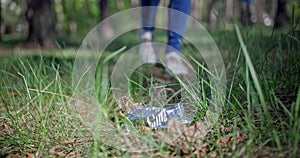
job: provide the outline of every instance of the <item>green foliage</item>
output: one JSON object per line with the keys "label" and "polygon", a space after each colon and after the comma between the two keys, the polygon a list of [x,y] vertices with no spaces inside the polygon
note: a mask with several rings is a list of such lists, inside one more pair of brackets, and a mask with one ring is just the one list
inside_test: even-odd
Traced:
{"label": "green foliage", "polygon": [[[281,32],[270,29],[256,27],[238,29],[236,26],[236,32],[230,31],[221,31],[213,33],[214,38],[219,46],[227,67],[227,95],[220,118],[216,125],[204,140],[205,147],[199,153],[205,150],[208,157],[216,155],[220,157],[265,156],[297,157],[299,153],[300,132],[299,123],[300,92],[299,31],[294,29]],[[0,148],[5,149],[5,153],[9,155],[20,154],[28,152],[38,156],[52,155],[57,156],[66,156],[70,153],[80,156],[97,156],[101,157],[122,156],[132,156],[137,153],[126,152],[107,146],[104,141],[93,138],[83,125],[78,117],[73,115],[70,106],[70,99],[72,95],[71,80],[72,61],[77,53],[73,50],[60,50],[62,55],[66,53],[74,54],[67,58],[62,56],[51,56],[51,52],[43,52],[41,56],[9,57],[0,59],[0,106],[0,122],[5,125],[0,127]],[[129,33],[119,38],[117,43],[112,44],[105,54],[97,69],[96,84],[100,102],[107,103],[107,107],[113,108],[106,112],[109,117],[113,116],[120,120],[116,115],[116,105],[108,90],[110,69],[118,56],[125,48],[119,49],[118,42],[122,45],[133,46],[137,39],[134,34]],[[208,79],[208,72],[202,59],[190,44],[186,43],[183,50],[184,55],[190,54],[195,58],[191,61],[197,68],[197,75],[202,94],[199,98],[199,106],[208,104],[211,85]],[[177,155],[185,156],[180,147],[176,150],[165,143],[159,151],[153,151],[139,154],[143,156],[148,155],[154,156],[158,155],[167,156]],[[195,119],[201,119],[204,115],[201,109]],[[157,37],[163,41],[160,33]]]}

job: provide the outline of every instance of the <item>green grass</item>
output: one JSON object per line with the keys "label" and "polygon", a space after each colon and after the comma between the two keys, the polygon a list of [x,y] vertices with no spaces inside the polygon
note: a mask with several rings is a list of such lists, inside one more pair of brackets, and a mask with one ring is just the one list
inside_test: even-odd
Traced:
{"label": "green grass", "polygon": [[[197,153],[211,157],[217,156],[230,157],[258,157],[262,156],[271,157],[300,157],[300,118],[299,114],[300,102],[300,55],[299,50],[300,32],[294,29],[284,32],[255,28],[240,29],[236,26],[235,31],[221,31],[212,34],[220,48],[225,61],[227,76],[227,89],[226,100],[222,106],[223,111],[214,127],[205,138],[201,150]],[[0,59],[0,115],[0,156],[34,156],[105,157],[132,156],[138,154],[142,156],[182,156],[185,154],[180,150],[165,144],[157,151],[134,153],[119,150],[109,146],[102,141],[94,138],[85,128],[79,117],[74,112],[71,107],[73,90],[71,80],[72,65],[74,57],[70,56],[60,56],[39,55],[35,56],[6,57]],[[98,66],[97,81],[96,85],[100,103],[109,106],[106,112],[108,116],[115,120],[122,119],[116,116],[116,111],[113,107],[117,107],[109,89],[109,81],[110,67],[115,63],[117,56],[105,55],[106,62]],[[195,60],[194,64],[202,96],[196,96],[196,105],[205,109],[209,101],[211,85],[208,79],[208,73],[200,56],[193,52],[193,46],[186,44],[183,51],[184,54],[191,54]],[[147,87],[135,84],[143,89],[132,89],[136,95],[144,100],[142,94],[148,94]],[[203,117],[203,111],[199,110],[195,121]],[[129,37],[135,44],[135,35],[123,35]],[[132,76],[132,81],[140,79],[136,76]],[[67,53],[72,55],[72,50],[68,49]],[[113,43],[110,49],[117,48]]]}

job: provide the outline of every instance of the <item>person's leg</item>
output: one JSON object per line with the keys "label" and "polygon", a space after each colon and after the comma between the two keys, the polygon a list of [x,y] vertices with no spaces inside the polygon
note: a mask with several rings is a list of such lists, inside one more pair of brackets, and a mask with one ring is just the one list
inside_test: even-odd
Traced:
{"label": "person's leg", "polygon": [[[191,0],[171,0],[169,6],[169,8],[176,10],[175,12],[171,10],[170,12],[169,10],[169,17],[168,28],[169,26],[168,35],[168,45],[176,49],[177,50],[169,50],[169,49],[165,52],[167,53],[175,51],[179,53],[180,53],[182,44],[183,37],[180,34],[184,35],[186,31],[187,20],[191,10]],[[172,32],[175,31],[179,33]]]}
{"label": "person's leg", "polygon": [[171,70],[171,72],[177,75],[186,75],[188,74],[188,70],[181,58],[181,50],[183,37],[186,31],[186,27],[189,14],[190,14],[191,6],[191,0],[171,0],[169,7],[172,10],[169,10],[168,32],[168,46],[166,50],[166,59],[165,59],[167,67]]}
{"label": "person's leg", "polygon": [[142,8],[142,27],[143,25],[142,32],[142,38],[143,40],[143,35],[145,35],[145,33],[151,33],[151,40],[153,40],[154,31],[155,27],[155,19],[157,10],[156,6],[158,6],[160,1],[161,0],[141,0],[141,6],[146,8]]}
{"label": "person's leg", "polygon": [[155,41],[154,40],[154,39],[155,19],[157,10],[157,6],[159,5],[160,0],[141,0],[142,12],[142,24],[141,39],[143,43],[141,44],[139,48],[139,52],[143,61],[149,63],[156,63],[157,61],[157,56],[156,51],[151,42]]}

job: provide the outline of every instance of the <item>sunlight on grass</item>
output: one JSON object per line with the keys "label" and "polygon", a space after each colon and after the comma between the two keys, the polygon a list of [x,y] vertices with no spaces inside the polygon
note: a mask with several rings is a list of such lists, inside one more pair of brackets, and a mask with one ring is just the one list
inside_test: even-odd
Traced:
{"label": "sunlight on grass", "polygon": [[[227,66],[227,90],[226,99],[222,106],[222,113],[219,117],[217,123],[204,139],[202,147],[198,150],[192,150],[193,144],[190,144],[190,152],[182,152],[182,146],[174,146],[162,143],[158,150],[139,153],[126,152],[109,146],[104,142],[95,138],[86,129],[78,115],[74,115],[71,105],[76,98],[72,98],[71,72],[76,51],[72,49],[66,49],[42,52],[38,55],[30,56],[13,56],[0,59],[0,106],[0,157],[11,155],[24,157],[30,154],[41,157],[50,155],[61,157],[77,157],[81,156],[94,157],[117,157],[122,156],[129,157],[134,155],[159,157],[170,156],[206,156],[211,157],[215,155],[228,157],[261,156],[295,157],[299,156],[300,128],[300,118],[299,114],[300,104],[300,85],[299,41],[296,30],[292,30],[286,33],[274,32],[272,36],[264,35],[254,28],[240,29],[236,26],[236,32],[219,32],[215,37],[224,53],[225,62]],[[187,43],[184,48],[183,53],[192,55],[191,62],[196,74],[198,88],[189,89],[190,98],[199,109],[193,122],[203,119],[210,102],[212,84],[209,79],[210,73],[207,69],[202,59],[193,52],[194,48]],[[103,58],[105,62],[99,63],[97,70],[96,85],[99,103],[106,107],[104,116],[110,118],[121,128],[120,122],[123,118],[117,115],[117,104],[111,95],[110,84],[110,74],[117,57],[125,47],[118,52],[112,53],[106,52]],[[152,75],[138,71],[130,79],[131,93],[135,95],[137,101],[148,103],[147,97],[150,93],[148,88],[154,85]],[[149,81],[149,84],[142,85],[144,80]],[[174,86],[183,82],[179,80]],[[51,52],[57,52],[54,56]],[[171,98],[166,102],[172,102]]]}

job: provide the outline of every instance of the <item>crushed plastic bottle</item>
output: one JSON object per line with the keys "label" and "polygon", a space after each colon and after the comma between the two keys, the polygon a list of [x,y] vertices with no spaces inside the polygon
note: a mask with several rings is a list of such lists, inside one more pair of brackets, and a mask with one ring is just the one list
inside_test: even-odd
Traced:
{"label": "crushed plastic bottle", "polygon": [[190,124],[192,120],[191,119],[191,118],[186,117],[185,111],[183,107],[182,103],[176,103],[176,104],[166,107],[136,107],[128,114],[127,118],[131,121],[133,122],[144,121],[147,123],[150,128],[157,129],[162,128],[166,128],[169,119],[175,119],[179,120],[182,124]]}

